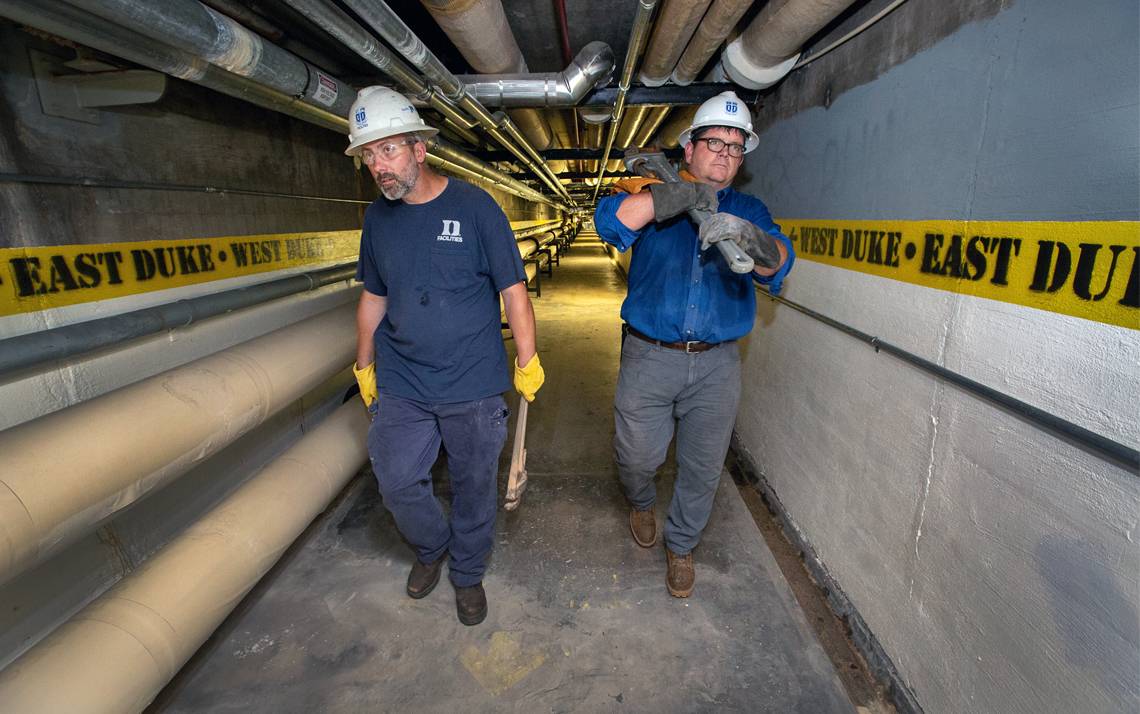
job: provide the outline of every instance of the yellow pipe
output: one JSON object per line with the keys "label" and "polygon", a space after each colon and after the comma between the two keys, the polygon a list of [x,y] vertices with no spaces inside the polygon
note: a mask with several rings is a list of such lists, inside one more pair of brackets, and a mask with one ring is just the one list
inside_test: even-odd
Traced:
{"label": "yellow pipe", "polygon": [[354,398],[125,579],[81,611],[0,673],[0,712],[70,714],[139,712],[145,708],[315,517],[320,514],[366,461],[367,419],[362,405]]}
{"label": "yellow pipe", "polygon": [[103,520],[164,485],[316,387],[353,360],[355,349],[355,304],[346,304],[280,330],[0,433],[0,584],[97,527]]}

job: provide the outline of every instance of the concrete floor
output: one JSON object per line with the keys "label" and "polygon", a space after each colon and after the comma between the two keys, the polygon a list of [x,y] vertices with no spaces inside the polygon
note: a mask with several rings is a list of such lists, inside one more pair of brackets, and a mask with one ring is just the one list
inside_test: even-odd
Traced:
{"label": "concrete floor", "polygon": [[[691,599],[674,599],[665,591],[663,548],[642,549],[632,541],[611,455],[612,397],[617,375],[623,282],[594,238],[582,236],[534,302],[547,381],[531,409],[528,439],[529,486],[519,511],[499,514],[496,548],[485,580],[491,613],[481,626],[463,627],[455,618],[453,591],[445,579],[425,600],[411,600],[402,593],[412,556],[380,502],[370,473],[362,474],[247,599],[151,707],[155,712],[343,712],[386,711],[517,712],[691,711],[849,712],[853,709],[729,476],[723,478],[713,516],[695,556],[698,583]],[[662,468],[660,515],[672,490],[673,466]],[[447,501],[446,468],[437,463],[437,492]],[[503,482],[509,461],[509,443],[500,466]]]}

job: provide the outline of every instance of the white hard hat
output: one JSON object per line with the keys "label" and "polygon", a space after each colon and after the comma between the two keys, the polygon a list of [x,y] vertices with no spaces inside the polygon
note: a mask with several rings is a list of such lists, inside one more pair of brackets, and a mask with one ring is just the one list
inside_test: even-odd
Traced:
{"label": "white hard hat", "polygon": [[416,132],[431,136],[439,131],[425,124],[410,101],[398,92],[384,86],[372,86],[360,90],[351,108],[349,119],[350,128],[348,136],[350,143],[344,154],[354,156],[360,154],[360,147],[376,140],[409,132]]}
{"label": "white hard hat", "polygon": [[722,126],[740,129],[745,135],[745,154],[757,148],[759,138],[752,130],[751,114],[748,108],[733,91],[725,91],[703,102],[696,112],[693,123],[679,135],[678,142],[683,147],[690,145],[692,132],[697,129],[710,126]]}

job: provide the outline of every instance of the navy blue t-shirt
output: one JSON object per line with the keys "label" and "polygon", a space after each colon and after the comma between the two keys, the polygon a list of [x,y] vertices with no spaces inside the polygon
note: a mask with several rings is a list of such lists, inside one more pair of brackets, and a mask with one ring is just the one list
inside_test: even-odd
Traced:
{"label": "navy blue t-shirt", "polygon": [[423,205],[380,199],[372,203],[365,214],[357,276],[368,292],[387,298],[387,311],[375,333],[377,387],[380,392],[429,403],[451,403],[484,398],[508,390],[510,383],[500,324],[499,291],[526,279],[524,269],[512,230],[504,214],[486,191],[450,177],[443,193]]}

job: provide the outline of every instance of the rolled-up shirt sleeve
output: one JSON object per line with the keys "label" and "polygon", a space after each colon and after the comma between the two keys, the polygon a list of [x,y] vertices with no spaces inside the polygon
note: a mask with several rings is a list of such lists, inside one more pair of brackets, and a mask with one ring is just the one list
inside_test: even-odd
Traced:
{"label": "rolled-up shirt sleeve", "polygon": [[616,214],[622,203],[629,195],[624,193],[607,196],[599,200],[594,216],[595,229],[603,241],[616,247],[620,252],[624,252],[630,248],[640,235],[640,231],[635,231],[622,224]]}

